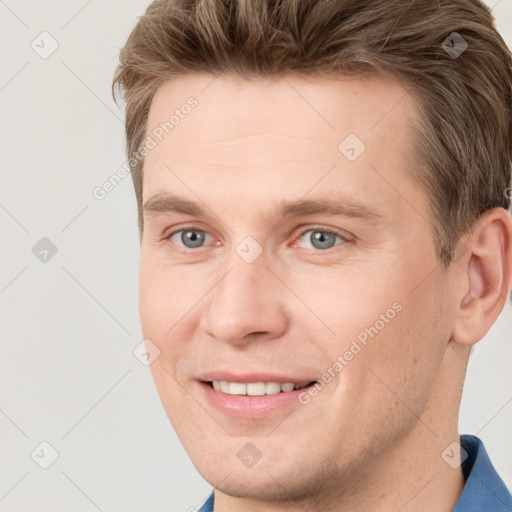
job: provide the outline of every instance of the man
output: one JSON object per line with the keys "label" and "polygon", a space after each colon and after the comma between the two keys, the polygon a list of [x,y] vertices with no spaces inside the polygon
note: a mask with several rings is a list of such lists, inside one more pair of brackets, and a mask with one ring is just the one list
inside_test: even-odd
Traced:
{"label": "man", "polygon": [[512,497],[490,462],[479,438],[458,435],[458,410],[470,348],[486,334],[505,305],[512,280],[512,222],[509,211],[512,144],[512,73],[510,52],[494,28],[489,10],[477,1],[398,0],[358,2],[343,0],[201,0],[152,2],[123,47],[114,83],[125,92],[127,149],[138,203],[141,241],[140,282],[140,318],[148,352],[155,355],[151,370],[166,413],[198,471],[215,489],[200,511],[499,511],[512,510]]}

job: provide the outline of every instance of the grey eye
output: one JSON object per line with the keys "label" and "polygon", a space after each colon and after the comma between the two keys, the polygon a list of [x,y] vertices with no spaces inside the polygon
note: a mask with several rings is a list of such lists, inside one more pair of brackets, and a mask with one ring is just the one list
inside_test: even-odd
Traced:
{"label": "grey eye", "polygon": [[201,247],[204,243],[206,239],[206,232],[199,230],[184,230],[178,231],[171,236],[171,239],[179,234],[179,241],[184,247],[193,249],[194,248]]}
{"label": "grey eye", "polygon": [[334,246],[340,244],[336,244],[336,239],[343,240],[341,236],[327,231],[317,230],[309,230],[301,235],[301,240],[306,240],[311,246],[305,248],[310,248],[322,250],[329,249]]}

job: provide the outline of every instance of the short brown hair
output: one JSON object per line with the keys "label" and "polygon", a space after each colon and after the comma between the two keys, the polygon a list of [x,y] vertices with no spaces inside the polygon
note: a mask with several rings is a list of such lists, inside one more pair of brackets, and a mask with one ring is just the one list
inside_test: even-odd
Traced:
{"label": "short brown hair", "polygon": [[[333,75],[352,72],[376,74],[390,78],[406,86],[414,96],[419,113],[415,126],[414,165],[413,174],[429,195],[433,234],[438,256],[445,266],[449,266],[458,240],[484,211],[497,207],[510,208],[512,153],[512,63],[510,51],[495,28],[490,9],[477,0],[160,0],[150,4],[122,48],[112,87],[114,98],[116,85],[124,92],[128,159],[136,155],[146,136],[147,120],[153,94],[164,80],[191,73],[235,73],[245,78],[276,77],[283,74],[314,75]],[[130,164],[138,205],[139,233],[143,234],[142,190],[143,160],[132,159]]]}

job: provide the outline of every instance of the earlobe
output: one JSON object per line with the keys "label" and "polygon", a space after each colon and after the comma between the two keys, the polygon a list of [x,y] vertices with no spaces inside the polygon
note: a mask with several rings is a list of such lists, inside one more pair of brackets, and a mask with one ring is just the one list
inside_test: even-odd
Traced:
{"label": "earlobe", "polygon": [[484,213],[465,242],[468,249],[464,258],[454,264],[461,267],[464,284],[463,292],[456,299],[458,303],[455,320],[452,330],[452,339],[456,342],[463,345],[473,345],[482,339],[492,326],[502,310],[508,297],[512,276],[512,220],[507,210],[499,207]]}

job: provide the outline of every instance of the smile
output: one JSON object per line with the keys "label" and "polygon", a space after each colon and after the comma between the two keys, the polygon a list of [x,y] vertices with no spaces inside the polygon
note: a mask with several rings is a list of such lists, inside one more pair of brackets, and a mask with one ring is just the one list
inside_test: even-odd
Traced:
{"label": "smile", "polygon": [[316,381],[310,382],[310,381],[298,383],[288,382],[284,383],[274,382],[259,382],[247,383],[223,381],[211,381],[207,384],[216,391],[230,395],[237,395],[256,396],[271,395],[289,392],[303,388],[315,382]]}

